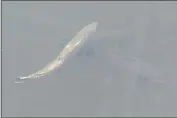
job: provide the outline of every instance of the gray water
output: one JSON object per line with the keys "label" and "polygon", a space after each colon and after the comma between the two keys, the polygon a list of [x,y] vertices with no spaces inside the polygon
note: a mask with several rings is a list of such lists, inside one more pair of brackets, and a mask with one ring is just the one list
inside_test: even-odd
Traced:
{"label": "gray water", "polygon": [[[126,116],[177,116],[177,89],[176,85],[177,81],[177,52],[177,2],[105,2],[77,2],[73,1],[67,2],[41,2],[2,2],[2,49],[3,47],[2,58],[2,116],[15,117],[56,116]],[[63,47],[60,42],[68,42],[81,28],[94,21],[98,21],[99,23],[97,32],[91,36],[89,40],[77,53],[73,53],[66,62],[63,67],[42,78],[34,80],[28,80],[21,84],[14,84],[16,77],[30,74],[43,67],[58,56]]]}

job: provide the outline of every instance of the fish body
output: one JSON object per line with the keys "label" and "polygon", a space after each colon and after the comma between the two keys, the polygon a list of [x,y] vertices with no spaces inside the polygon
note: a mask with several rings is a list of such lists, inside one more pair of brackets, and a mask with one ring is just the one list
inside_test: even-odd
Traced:
{"label": "fish body", "polygon": [[[48,64],[42,69],[34,73],[27,76],[21,77],[16,78],[20,80],[29,79],[33,79],[38,78],[47,74],[56,69],[61,67],[72,51],[80,45],[87,40],[90,34],[94,32],[96,32],[96,27],[97,29],[98,22],[92,22],[92,23],[86,26],[74,36],[70,42],[66,45],[60,53],[58,57],[57,55],[57,58],[50,63]],[[13,82],[16,83],[22,83],[20,82]]]}

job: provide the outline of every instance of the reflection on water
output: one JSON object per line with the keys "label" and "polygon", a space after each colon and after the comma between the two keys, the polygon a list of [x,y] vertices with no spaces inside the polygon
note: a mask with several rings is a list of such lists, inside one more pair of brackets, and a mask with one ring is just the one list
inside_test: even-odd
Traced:
{"label": "reflection on water", "polygon": [[[165,76],[165,71],[162,71],[162,69],[152,65],[152,64],[139,58],[132,57],[121,52],[121,48],[117,48],[116,40],[109,38],[110,40],[105,39],[93,40],[85,45],[81,50],[78,55],[76,54],[74,61],[79,60],[80,65],[84,65],[86,73],[92,73],[89,79],[94,79],[98,81],[99,87],[96,83],[94,91],[98,91],[93,95],[97,94],[98,99],[97,104],[93,103],[94,106],[97,105],[99,106],[93,108],[95,112],[95,116],[113,116],[116,114],[120,116],[130,116],[135,115],[139,112],[144,113],[156,110],[157,105],[160,94],[157,93],[163,91],[162,87],[164,87],[165,81],[164,82]],[[88,57],[83,53],[87,53],[87,51],[95,51]],[[153,109],[150,107],[154,106]]]}

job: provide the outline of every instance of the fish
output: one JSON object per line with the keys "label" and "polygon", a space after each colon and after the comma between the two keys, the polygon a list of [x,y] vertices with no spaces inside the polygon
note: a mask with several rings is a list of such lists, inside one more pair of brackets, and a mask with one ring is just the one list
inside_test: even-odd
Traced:
{"label": "fish", "polygon": [[46,75],[54,70],[59,68],[62,67],[62,66],[70,54],[80,46],[83,45],[84,41],[85,43],[86,41],[92,33],[96,32],[97,26],[98,26],[98,22],[94,21],[96,22],[92,22],[92,23],[85,26],[71,39],[71,41],[67,42],[69,43],[65,45],[63,49],[60,53],[53,61],[48,64],[43,68],[34,73],[31,74],[27,76],[21,76],[17,77],[17,80],[19,80],[13,83],[24,83],[22,82],[26,79],[34,79],[39,78]]}

